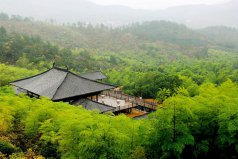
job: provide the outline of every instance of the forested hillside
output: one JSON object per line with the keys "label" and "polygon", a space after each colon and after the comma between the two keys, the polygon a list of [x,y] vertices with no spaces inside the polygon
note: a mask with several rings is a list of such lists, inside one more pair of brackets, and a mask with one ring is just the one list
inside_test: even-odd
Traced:
{"label": "forested hillside", "polygon": [[103,50],[121,50],[134,49],[138,48],[137,42],[137,38],[130,34],[122,33],[119,31],[113,30],[107,26],[101,25],[95,27],[89,24],[82,23],[78,23],[61,25],[54,25],[53,23],[37,22],[30,19],[31,18],[26,19],[20,16],[16,16],[12,17],[2,13],[0,17],[0,25],[6,28],[11,32],[16,32],[31,35],[40,36],[46,41],[50,41],[55,43],[61,46],[69,48],[84,48],[97,49],[99,48]]}
{"label": "forested hillside", "polygon": [[[10,18],[5,14],[1,14],[0,31],[0,158],[46,158],[93,159],[98,158],[105,159],[109,158],[116,159],[150,159],[159,158],[163,159],[178,158],[190,159],[195,158],[202,158],[235,159],[238,155],[238,63],[238,48],[236,36],[237,30],[229,28],[217,27],[194,31],[182,25],[163,21],[139,23],[119,28],[109,28],[105,26],[95,26],[80,24],[62,26],[49,24],[15,16]],[[72,71],[78,74],[89,71],[100,70],[109,77],[105,82],[122,86],[124,92],[139,97],[156,99],[159,104],[156,112],[150,114],[147,119],[139,120],[130,119],[124,115],[115,116],[111,113],[105,114],[100,114],[96,111],[89,111],[79,107],[74,107],[62,102],[53,102],[45,98],[35,99],[21,94],[17,96],[13,94],[13,89],[7,84],[11,81],[34,75],[51,67],[53,63],[61,67],[67,67]]]}
{"label": "forested hillside", "polygon": [[10,16],[4,13],[0,13],[0,25],[6,28],[10,32],[16,32],[36,36],[40,36],[43,40],[52,42],[63,47],[72,48],[100,49],[104,51],[122,51],[129,50],[134,51],[141,50],[142,46],[147,43],[152,43],[166,45],[164,44],[170,45],[170,48],[178,50],[179,47],[182,51],[189,47],[218,47],[224,49],[237,49],[238,42],[237,38],[238,30],[234,28],[222,27],[210,27],[198,30],[194,30],[186,27],[185,25],[164,21],[157,21],[138,23],[134,23],[130,25],[113,28],[102,24],[100,25],[93,25],[80,22],[70,24],[58,25],[53,23],[39,22],[32,20],[34,19],[14,15]]}

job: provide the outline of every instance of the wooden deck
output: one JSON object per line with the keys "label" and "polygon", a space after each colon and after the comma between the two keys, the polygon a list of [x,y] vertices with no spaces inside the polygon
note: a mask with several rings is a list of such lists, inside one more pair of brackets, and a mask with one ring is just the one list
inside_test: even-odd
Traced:
{"label": "wooden deck", "polygon": [[143,99],[136,97],[125,94],[120,91],[117,91],[110,90],[106,91],[103,91],[102,94],[106,96],[112,97],[118,99],[124,100],[129,103],[131,103],[131,108],[135,108],[139,106],[147,108],[152,110],[156,110],[157,104],[156,102],[149,102],[144,99]]}

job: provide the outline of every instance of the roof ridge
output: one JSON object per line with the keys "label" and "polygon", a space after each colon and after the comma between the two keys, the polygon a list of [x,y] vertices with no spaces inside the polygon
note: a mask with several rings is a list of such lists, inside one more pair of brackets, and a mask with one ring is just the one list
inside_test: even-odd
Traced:
{"label": "roof ridge", "polygon": [[[58,67],[54,66],[53,68],[58,69],[58,70],[70,73],[78,77],[91,81],[97,83],[106,85],[116,87],[118,86],[110,84],[97,81],[93,80],[87,78],[72,72],[73,71],[68,70]],[[97,71],[97,72],[101,72],[103,74],[101,71]]]}
{"label": "roof ridge", "polygon": [[114,85],[101,82],[89,79],[82,76],[76,74],[70,71],[67,71],[70,73],[80,78],[91,81],[97,83],[106,85],[116,87],[118,87]]}
{"label": "roof ridge", "polygon": [[69,72],[67,71],[65,76],[61,83],[57,88],[53,96],[52,95],[52,100],[53,100],[59,89],[61,87],[65,80],[68,75]]}
{"label": "roof ridge", "polygon": [[51,69],[55,69],[66,72],[70,72],[68,71],[70,70],[62,68],[55,66]]}

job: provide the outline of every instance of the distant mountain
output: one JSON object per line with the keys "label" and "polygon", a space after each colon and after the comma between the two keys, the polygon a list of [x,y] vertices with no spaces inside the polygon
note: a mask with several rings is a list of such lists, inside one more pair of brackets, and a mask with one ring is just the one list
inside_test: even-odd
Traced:
{"label": "distant mountain", "polygon": [[26,0],[22,1],[10,0],[0,0],[0,12],[5,12],[9,14],[17,14],[23,16],[30,16],[41,20],[48,19],[54,19],[61,23],[65,23],[70,22],[70,23],[75,22],[75,23],[79,21],[83,22],[94,23],[92,24],[101,23],[115,25],[120,25],[128,23],[134,21],[139,21],[142,16],[145,20],[145,16],[149,11],[136,10],[122,6],[102,6],[86,0],[60,0],[62,1],[54,0]]}
{"label": "distant mountain", "polygon": [[233,0],[231,1],[223,4],[209,5],[192,5],[177,7],[170,8],[162,11],[159,11],[155,14],[157,15],[156,19],[165,19],[176,22],[185,24],[186,25],[195,28],[201,28],[210,26],[214,26],[221,25],[233,27],[238,27],[238,18],[237,14],[238,8],[238,2],[237,0]]}
{"label": "distant mountain", "polygon": [[175,7],[169,8],[165,10],[154,11],[144,10],[137,10],[122,6],[106,6],[98,5],[94,3],[87,0],[60,0],[62,1],[54,0],[25,0],[21,1],[17,0],[0,0],[0,11],[5,12],[9,14],[18,14],[24,16],[30,16],[40,20],[47,19],[54,19],[61,23],[74,22],[78,22],[78,21],[91,23],[95,24],[97,23],[101,23],[113,25],[121,25],[130,23],[135,22],[149,21],[156,20],[167,20],[179,23],[185,24],[188,26],[196,28],[200,28],[217,25],[221,25],[233,27],[238,27],[238,18],[237,14],[238,6],[238,0],[233,0],[224,4],[208,5],[192,5]]}

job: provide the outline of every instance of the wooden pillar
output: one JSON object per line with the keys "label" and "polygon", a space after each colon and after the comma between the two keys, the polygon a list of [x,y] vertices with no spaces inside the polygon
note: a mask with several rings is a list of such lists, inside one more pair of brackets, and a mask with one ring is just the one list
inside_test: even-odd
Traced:
{"label": "wooden pillar", "polygon": [[96,95],[96,100],[98,103],[98,95]]}

